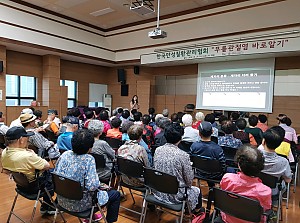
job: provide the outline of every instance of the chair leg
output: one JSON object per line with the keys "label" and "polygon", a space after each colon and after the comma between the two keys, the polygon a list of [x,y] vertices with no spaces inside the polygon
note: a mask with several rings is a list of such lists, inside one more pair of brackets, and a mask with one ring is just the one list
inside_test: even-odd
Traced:
{"label": "chair leg", "polygon": [[287,186],[287,191],[286,204],[286,209],[288,209],[289,202],[290,192],[290,183],[288,183]]}
{"label": "chair leg", "polygon": [[187,202],[183,201],[182,209],[181,212],[180,223],[182,223],[184,215],[185,207],[185,203]]}
{"label": "chair leg", "polygon": [[41,190],[39,190],[37,196],[37,198],[34,205],[33,211],[31,216],[30,223],[34,222],[33,221],[37,206],[38,205],[40,196]]}
{"label": "chair leg", "polygon": [[216,210],[213,211],[212,221],[210,222],[214,223],[214,220],[216,216]]}
{"label": "chair leg", "polygon": [[296,163],[296,167],[294,179],[294,186],[293,191],[295,194],[296,190],[297,183],[298,173],[298,163]]}
{"label": "chair leg", "polygon": [[147,210],[148,203],[144,198],[142,213],[140,220],[140,223],[144,223],[145,221]]}
{"label": "chair leg", "polygon": [[133,201],[133,205],[135,205],[135,200],[133,195],[131,189],[129,189],[130,193],[131,196]]}
{"label": "chair leg", "polygon": [[14,209],[18,196],[18,193],[17,193],[14,199],[13,206],[12,204],[11,210],[8,217],[7,222],[8,223],[10,222],[10,219]]}
{"label": "chair leg", "polygon": [[51,201],[53,205],[56,210],[54,217],[54,219],[53,223],[55,223],[55,221],[57,217],[57,211],[63,220],[64,222],[65,223],[67,222],[59,209],[58,209],[56,204],[47,188],[45,188],[45,191],[47,195]]}
{"label": "chair leg", "polygon": [[98,203],[97,206],[103,218],[105,223],[108,223],[105,215],[102,209]]}

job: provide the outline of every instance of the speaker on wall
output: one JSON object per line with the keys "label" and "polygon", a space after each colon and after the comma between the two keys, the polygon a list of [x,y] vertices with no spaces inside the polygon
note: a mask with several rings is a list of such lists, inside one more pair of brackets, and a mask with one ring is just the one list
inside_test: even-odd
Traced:
{"label": "speaker on wall", "polygon": [[3,61],[0,61],[0,73],[2,73],[4,69],[3,68]]}
{"label": "speaker on wall", "polygon": [[118,82],[120,82],[124,84],[126,83],[126,79],[125,70],[123,69],[119,69],[117,70],[118,74]]}
{"label": "speaker on wall", "polygon": [[134,66],[134,74],[137,74],[135,75],[139,74],[139,66]]}
{"label": "speaker on wall", "polygon": [[128,96],[128,87],[129,89],[128,84],[122,84],[121,87],[121,96]]}

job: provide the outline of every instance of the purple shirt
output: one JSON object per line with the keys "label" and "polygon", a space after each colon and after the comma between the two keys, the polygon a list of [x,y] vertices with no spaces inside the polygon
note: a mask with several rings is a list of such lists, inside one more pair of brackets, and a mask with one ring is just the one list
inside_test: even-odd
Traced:
{"label": "purple shirt", "polygon": [[297,135],[295,129],[291,127],[286,125],[287,124],[279,124],[279,126],[283,128],[285,131],[285,138],[289,140],[290,141],[294,141],[297,145],[298,143]]}

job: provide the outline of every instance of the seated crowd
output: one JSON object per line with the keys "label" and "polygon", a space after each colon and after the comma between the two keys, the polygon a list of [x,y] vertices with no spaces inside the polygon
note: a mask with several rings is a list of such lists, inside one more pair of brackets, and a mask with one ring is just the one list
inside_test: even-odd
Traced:
{"label": "seated crowd", "polygon": [[[91,207],[94,194],[98,197],[99,204],[103,199],[103,192],[107,197],[107,201],[101,204],[107,207],[106,219],[108,223],[117,221],[121,197],[120,193],[114,189],[106,190],[100,190],[111,183],[111,175],[114,171],[114,162],[118,156],[141,163],[145,167],[150,167],[177,177],[180,187],[177,194],[167,194],[156,191],[152,192],[157,199],[173,204],[180,203],[184,196],[186,187],[190,206],[193,213],[199,213],[202,206],[202,194],[200,188],[193,186],[194,173],[207,178],[219,180],[221,189],[239,194],[259,201],[264,210],[271,209],[272,197],[278,193],[278,187],[272,190],[263,184],[259,178],[260,171],[284,180],[288,184],[291,180],[293,175],[289,164],[295,162],[295,158],[291,148],[291,143],[298,144],[296,132],[291,126],[291,119],[283,114],[278,116],[279,125],[269,128],[267,124],[267,116],[263,114],[249,116],[248,121],[240,116],[238,112],[233,112],[229,118],[223,115],[219,117],[218,124],[213,113],[204,115],[202,112],[174,113],[169,117],[169,111],[165,108],[161,114],[155,114],[155,108],[149,108],[149,114],[143,114],[135,109],[130,110],[121,108],[114,109],[111,118],[106,108],[97,108],[93,110],[89,108],[80,109],[76,108],[70,109],[60,122],[56,110],[49,109],[47,120],[41,122],[42,112],[24,108],[19,117],[8,127],[2,124],[0,128],[0,133],[7,137],[7,147],[3,150],[1,158],[3,169],[9,171],[25,173],[30,183],[35,180],[34,176],[36,169],[44,176],[45,186],[51,190],[53,186],[51,180],[49,160],[57,160],[53,170],[55,174],[80,182],[81,186],[87,191],[80,201],[70,200],[58,195],[55,202],[66,209],[74,212],[85,211]],[[193,170],[190,159],[191,155],[219,161],[223,171],[213,174],[199,170]],[[122,180],[127,184],[134,186],[140,186],[144,185],[144,179],[122,176]],[[225,150],[234,151],[237,166],[228,167],[226,162],[227,158]],[[220,218],[227,223],[244,222],[222,212]],[[103,155],[106,166],[96,167],[95,158],[89,154]],[[41,214],[54,214],[56,210],[51,207],[42,205],[40,209]],[[182,151],[180,144],[187,141],[189,148]],[[114,139],[119,142],[118,146],[112,145],[108,139]],[[94,220],[101,219],[101,214],[94,214]],[[216,184],[208,181],[208,185],[211,189]],[[44,200],[51,204],[49,197],[43,196]],[[27,148],[36,148],[34,151]],[[36,187],[31,190],[36,191]]]}

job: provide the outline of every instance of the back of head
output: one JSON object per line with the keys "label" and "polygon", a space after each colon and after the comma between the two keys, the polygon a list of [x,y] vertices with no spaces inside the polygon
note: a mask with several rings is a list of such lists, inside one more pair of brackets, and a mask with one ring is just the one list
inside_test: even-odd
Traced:
{"label": "back of head", "polygon": [[229,120],[224,120],[222,123],[221,128],[225,133],[226,134],[232,134],[234,130],[234,128],[233,123]]}
{"label": "back of head", "polygon": [[197,112],[195,115],[195,119],[198,121],[203,121],[205,117],[203,112]]}
{"label": "back of head", "polygon": [[106,109],[102,107],[99,107],[95,108],[95,114],[98,116],[102,110],[104,110]]}
{"label": "back of head", "polygon": [[274,150],[280,145],[284,138],[284,135],[282,133],[282,127],[278,126],[274,126],[265,131],[263,134],[264,141],[268,149]]}
{"label": "back of head", "polygon": [[215,121],[215,117],[213,113],[209,113],[211,114],[207,114],[204,119],[204,121],[210,122],[212,125]]}
{"label": "back of head", "polygon": [[244,130],[246,128],[247,124],[246,120],[242,118],[241,118],[237,120],[235,124],[236,124],[237,128],[240,130]]}
{"label": "back of head", "polygon": [[258,123],[258,117],[255,115],[251,115],[248,120],[250,126],[255,127]]}
{"label": "back of head", "polygon": [[123,110],[122,115],[123,118],[126,119],[130,116],[130,112],[127,110]]}
{"label": "back of head", "polygon": [[178,117],[177,113],[173,113],[170,118],[172,122],[178,122],[179,118],[178,120]]}
{"label": "back of head", "polygon": [[134,121],[139,122],[137,121],[141,121],[141,113],[139,112],[135,112],[133,115]]}
{"label": "back of head", "polygon": [[191,126],[193,121],[193,119],[191,115],[189,114],[185,114],[184,116],[183,114],[182,120],[182,124],[183,122],[184,126]]}
{"label": "back of head", "polygon": [[90,110],[89,110],[85,112],[85,115],[87,119],[92,119],[94,115],[94,112]]}
{"label": "back of head", "polygon": [[148,113],[150,114],[154,114],[155,113],[155,109],[152,107],[148,109]]}
{"label": "back of head", "polygon": [[212,125],[211,123],[206,121],[202,121],[199,126],[198,129],[201,136],[206,138],[211,136],[212,132]]}
{"label": "back of head", "polygon": [[104,125],[102,121],[95,119],[94,119],[90,121],[88,125],[88,129],[92,132],[94,137],[97,137],[102,134],[104,127]]}
{"label": "back of head", "polygon": [[284,117],[288,117],[287,116],[286,114],[279,114],[276,119],[279,120],[280,123]]}
{"label": "back of head", "polygon": [[143,129],[141,125],[140,125],[134,124],[136,125],[133,125],[129,128],[127,132],[130,139],[131,140],[139,140],[141,137],[143,133]]}
{"label": "back of head", "polygon": [[145,114],[142,118],[142,121],[144,125],[148,125],[149,124],[151,120],[150,115]]}
{"label": "back of head", "polygon": [[222,125],[222,122],[226,120],[228,120],[228,119],[225,115],[221,115],[218,120],[219,124]]}
{"label": "back of head", "polygon": [[163,118],[165,117],[161,114],[157,114],[155,117],[155,122],[157,126],[159,121],[162,117]]}
{"label": "back of head", "polygon": [[162,112],[162,114],[164,117],[168,117],[169,113],[168,109],[164,109]]}
{"label": "back of head", "polygon": [[243,145],[239,150],[238,148],[235,158],[240,168],[241,172],[242,172],[246,175],[251,177],[256,176],[258,176],[260,172],[264,169],[264,159],[263,155],[259,150],[248,145]]}
{"label": "back of head", "polygon": [[138,109],[132,109],[131,112],[132,116],[139,111],[136,110]]}
{"label": "back of head", "polygon": [[159,128],[164,129],[165,129],[166,125],[167,125],[171,122],[170,121],[168,118],[164,117],[160,119],[159,118],[158,126]]}
{"label": "back of head", "polygon": [[73,109],[72,114],[73,112],[72,116],[77,117],[78,117],[82,114],[81,113],[79,109],[79,107],[78,109],[77,107]]}
{"label": "back of head", "polygon": [[281,121],[282,124],[287,124],[285,125],[290,126],[292,123],[290,118],[286,116],[282,118]]}
{"label": "back of head", "polygon": [[119,118],[113,118],[111,122],[111,126],[114,128],[119,128],[122,122]]}
{"label": "back of head", "polygon": [[183,127],[178,123],[169,123],[165,128],[164,135],[166,139],[167,142],[173,144],[177,143],[181,140],[182,134],[183,136],[184,131]]}
{"label": "back of head", "polygon": [[86,129],[80,129],[73,133],[73,136],[71,141],[73,152],[77,154],[78,155],[80,155],[88,153],[89,149],[93,147],[94,142],[94,138],[93,134],[90,130]]}
{"label": "back of head", "polygon": [[126,122],[125,120],[122,124],[122,133],[127,133],[129,129],[133,124],[134,126],[134,122],[126,120]]}
{"label": "back of head", "polygon": [[40,119],[42,116],[42,111],[38,110],[35,110],[33,113],[36,117]]}
{"label": "back of head", "polygon": [[267,121],[267,116],[263,114],[259,114],[258,117],[259,122],[262,123],[266,123]]}
{"label": "back of head", "polygon": [[239,119],[240,116],[238,112],[232,112],[230,116],[232,121],[237,121],[235,120]]}
{"label": "back of head", "polygon": [[99,117],[101,121],[102,120],[105,121],[109,119],[109,115],[107,110],[103,110],[99,113]]}
{"label": "back of head", "polygon": [[124,108],[120,107],[117,109],[117,113],[122,114],[123,113],[123,109]]}

